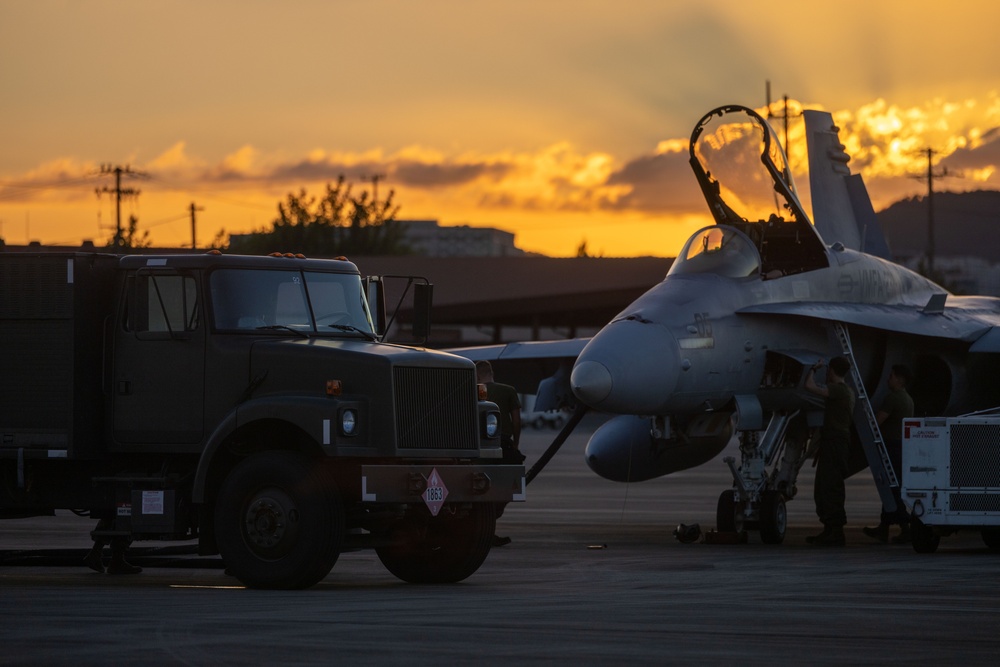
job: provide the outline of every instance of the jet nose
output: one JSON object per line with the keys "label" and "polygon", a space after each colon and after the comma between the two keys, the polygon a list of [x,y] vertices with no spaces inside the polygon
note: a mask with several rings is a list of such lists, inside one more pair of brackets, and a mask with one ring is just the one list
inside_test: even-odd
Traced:
{"label": "jet nose", "polygon": [[589,406],[606,412],[622,414],[663,414],[677,385],[680,367],[676,342],[668,330],[647,320],[621,320],[608,325],[598,333],[582,351],[573,369],[570,380],[573,391],[577,398]]}
{"label": "jet nose", "polygon": [[571,377],[572,387],[575,395],[582,401],[588,405],[597,405],[609,395],[613,386],[612,374],[602,362],[588,360],[588,361],[579,362],[574,366]]}

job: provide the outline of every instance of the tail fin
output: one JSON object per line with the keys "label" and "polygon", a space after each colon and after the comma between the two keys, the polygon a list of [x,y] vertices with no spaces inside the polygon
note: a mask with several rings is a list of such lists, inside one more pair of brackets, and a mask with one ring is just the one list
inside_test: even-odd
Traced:
{"label": "tail fin", "polygon": [[851,174],[848,164],[850,159],[839,139],[830,113],[813,110],[804,111],[809,159],[809,174],[814,223],[818,232],[827,244],[839,242],[846,247],[891,260],[891,252],[876,218],[870,199],[860,174]]}

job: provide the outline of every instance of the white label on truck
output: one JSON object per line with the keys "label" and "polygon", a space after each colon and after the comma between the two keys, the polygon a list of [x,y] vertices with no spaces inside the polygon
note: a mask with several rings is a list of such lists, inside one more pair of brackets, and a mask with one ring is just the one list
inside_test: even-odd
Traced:
{"label": "white label on truck", "polygon": [[323,445],[330,445],[330,433],[331,435],[330,426],[330,419],[324,419],[322,428],[323,430]]}
{"label": "white label on truck", "polygon": [[156,259],[148,259],[146,263],[147,266],[166,266],[167,262],[166,258],[158,258]]}
{"label": "white label on truck", "polygon": [[142,515],[160,515],[164,514],[164,493],[161,489],[157,491],[142,491]]}
{"label": "white label on truck", "polygon": [[67,259],[67,284],[74,284],[74,268],[73,259]]}

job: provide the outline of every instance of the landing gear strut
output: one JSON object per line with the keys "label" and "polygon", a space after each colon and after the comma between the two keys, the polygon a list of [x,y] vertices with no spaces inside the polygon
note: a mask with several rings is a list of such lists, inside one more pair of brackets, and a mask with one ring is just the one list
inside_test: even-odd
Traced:
{"label": "landing gear strut", "polygon": [[[749,527],[759,530],[762,543],[779,544],[783,542],[787,526],[787,514],[786,501],[795,495],[795,482],[798,471],[806,458],[804,438],[793,438],[786,440],[786,430],[789,423],[799,412],[774,414],[765,432],[743,430],[739,433],[741,461],[737,468],[735,457],[724,458],[734,478],[734,488],[723,492],[719,499],[717,511],[717,529],[721,532],[741,532]],[[784,452],[780,465],[774,466],[770,475],[766,469]]]}

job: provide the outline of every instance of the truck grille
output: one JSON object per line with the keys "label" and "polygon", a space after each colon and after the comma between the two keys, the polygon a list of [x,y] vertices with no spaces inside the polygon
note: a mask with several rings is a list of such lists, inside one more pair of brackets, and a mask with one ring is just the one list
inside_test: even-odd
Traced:
{"label": "truck grille", "polygon": [[477,401],[475,374],[472,369],[455,369],[394,367],[395,401],[397,421],[398,447],[402,449],[449,449],[474,450],[478,448]]}

